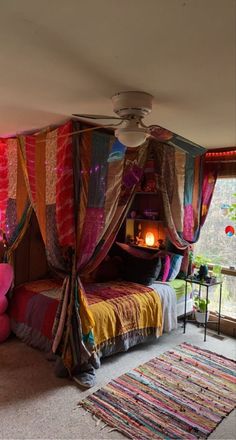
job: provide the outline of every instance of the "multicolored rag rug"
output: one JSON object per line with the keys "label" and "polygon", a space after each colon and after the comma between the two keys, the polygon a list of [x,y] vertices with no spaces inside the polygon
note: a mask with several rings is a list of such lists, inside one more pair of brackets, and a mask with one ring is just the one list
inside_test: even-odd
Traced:
{"label": "multicolored rag rug", "polygon": [[215,353],[184,343],[174,349],[163,354],[119,377],[81,402],[81,406],[129,438],[146,440],[155,439],[205,439],[228,414],[235,408],[236,400],[236,362]]}

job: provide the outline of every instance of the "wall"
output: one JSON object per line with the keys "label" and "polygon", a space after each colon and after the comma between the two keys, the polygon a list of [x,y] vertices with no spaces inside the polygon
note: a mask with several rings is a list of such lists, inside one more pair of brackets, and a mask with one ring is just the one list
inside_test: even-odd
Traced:
{"label": "wall", "polygon": [[24,282],[43,278],[48,275],[49,269],[47,264],[46,257],[45,249],[44,245],[35,214],[33,213],[31,217],[30,223],[25,235],[15,252],[14,257],[15,279],[15,285],[18,285]]}

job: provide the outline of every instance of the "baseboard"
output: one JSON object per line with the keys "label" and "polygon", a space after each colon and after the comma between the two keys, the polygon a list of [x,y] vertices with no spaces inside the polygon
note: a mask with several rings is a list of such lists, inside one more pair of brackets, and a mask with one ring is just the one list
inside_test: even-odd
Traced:
{"label": "baseboard", "polygon": [[[236,320],[232,318],[225,317],[221,317],[220,322],[220,333],[226,335],[236,338]],[[208,324],[208,328],[211,329],[216,330],[217,328],[217,324],[215,323],[211,323],[211,321],[217,321],[218,319],[218,315],[214,313],[211,312],[210,317]]]}

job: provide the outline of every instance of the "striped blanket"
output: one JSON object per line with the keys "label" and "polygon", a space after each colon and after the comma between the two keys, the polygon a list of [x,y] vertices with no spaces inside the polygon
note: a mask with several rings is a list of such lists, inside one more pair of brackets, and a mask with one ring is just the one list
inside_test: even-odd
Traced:
{"label": "striped blanket", "polygon": [[[104,356],[108,355],[115,351],[122,351],[139,342],[149,335],[155,335],[159,336],[162,332],[162,307],[160,297],[153,289],[139,284],[122,281],[117,282],[86,284],[86,293],[90,309],[93,314],[95,322],[94,335],[97,350]],[[16,335],[29,344],[44,350],[50,350],[52,339],[52,331],[54,320],[60,297],[61,289],[60,282],[53,280],[39,280],[22,285],[16,288],[10,304],[9,312],[12,324],[12,328]]]}

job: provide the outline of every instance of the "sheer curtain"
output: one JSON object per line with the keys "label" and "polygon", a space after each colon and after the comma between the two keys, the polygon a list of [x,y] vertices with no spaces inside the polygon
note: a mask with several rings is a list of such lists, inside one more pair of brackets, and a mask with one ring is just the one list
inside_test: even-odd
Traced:
{"label": "sheer curtain", "polygon": [[218,171],[216,167],[209,166],[205,155],[194,157],[187,153],[164,144],[159,144],[154,141],[152,146],[156,164],[157,176],[157,186],[161,190],[165,217],[169,239],[177,249],[184,250],[184,256],[181,270],[187,275],[189,260],[189,252],[191,245],[198,240],[201,228],[207,215],[215,185]]}
{"label": "sheer curtain", "polygon": [[20,150],[18,140],[14,138],[10,138],[6,139],[0,139],[0,240],[4,242],[5,248],[5,254],[4,259],[13,265],[13,252],[16,248],[21,240],[28,226],[32,210],[28,197],[28,193],[25,183],[22,165],[20,158]]}

